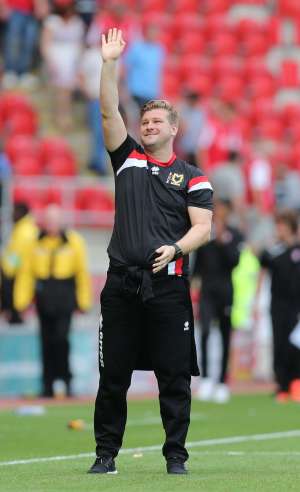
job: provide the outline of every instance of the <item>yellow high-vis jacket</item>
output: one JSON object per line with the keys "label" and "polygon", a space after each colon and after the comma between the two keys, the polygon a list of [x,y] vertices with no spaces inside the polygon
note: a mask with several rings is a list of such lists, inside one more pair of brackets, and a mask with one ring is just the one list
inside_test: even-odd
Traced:
{"label": "yellow high-vis jacket", "polygon": [[30,214],[24,215],[24,217],[17,221],[13,229],[9,240],[3,251],[1,259],[1,268],[4,275],[8,278],[13,279],[17,274],[23,262],[23,260],[27,253],[28,249],[37,236],[38,230],[33,218]]}
{"label": "yellow high-vis jacket", "polygon": [[19,311],[26,309],[35,298],[37,309],[41,312],[55,315],[61,312],[72,312],[77,308],[83,311],[88,310],[92,305],[91,279],[88,270],[86,248],[84,240],[76,231],[67,230],[56,236],[51,236],[41,230],[38,238],[33,242],[27,253],[14,286],[14,306]]}

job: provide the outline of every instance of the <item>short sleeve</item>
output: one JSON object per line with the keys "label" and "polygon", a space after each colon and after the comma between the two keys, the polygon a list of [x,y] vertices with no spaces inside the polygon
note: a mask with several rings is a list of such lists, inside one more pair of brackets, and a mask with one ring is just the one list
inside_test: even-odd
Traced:
{"label": "short sleeve", "polygon": [[192,168],[193,170],[190,178],[187,185],[187,206],[191,206],[211,210],[213,210],[213,190],[211,185],[207,177],[202,174],[200,170],[196,168]]}
{"label": "short sleeve", "polygon": [[265,250],[263,250],[259,257],[259,261],[260,263],[263,268],[271,269],[272,263],[272,257],[269,251]]}
{"label": "short sleeve", "polygon": [[129,135],[128,134],[126,138],[124,141],[117,149],[112,152],[108,151],[115,174],[124,163],[125,161],[131,153],[132,152],[137,149],[141,148],[137,142]]}

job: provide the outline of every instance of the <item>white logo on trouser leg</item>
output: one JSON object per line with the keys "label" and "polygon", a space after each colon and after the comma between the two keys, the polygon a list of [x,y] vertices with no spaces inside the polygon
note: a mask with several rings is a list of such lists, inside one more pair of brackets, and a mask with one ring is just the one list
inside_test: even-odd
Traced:
{"label": "white logo on trouser leg", "polygon": [[188,331],[189,329],[189,321],[186,321],[184,324],[184,331]]}
{"label": "white logo on trouser leg", "polygon": [[103,319],[101,314],[100,318],[99,331],[99,363],[102,368],[104,368],[103,350],[103,333],[102,329],[103,325]]}

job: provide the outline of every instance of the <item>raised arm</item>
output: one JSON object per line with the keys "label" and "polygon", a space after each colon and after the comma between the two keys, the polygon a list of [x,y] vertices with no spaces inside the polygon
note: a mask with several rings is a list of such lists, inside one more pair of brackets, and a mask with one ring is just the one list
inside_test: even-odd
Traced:
{"label": "raised arm", "polygon": [[109,151],[114,151],[123,143],[127,135],[127,131],[123,120],[118,108],[119,104],[118,85],[118,71],[117,62],[121,55],[125,47],[125,43],[122,37],[122,31],[116,28],[109,29],[107,36],[103,34],[101,51],[103,62],[101,73],[100,96],[100,105],[103,121],[103,129],[105,145]]}

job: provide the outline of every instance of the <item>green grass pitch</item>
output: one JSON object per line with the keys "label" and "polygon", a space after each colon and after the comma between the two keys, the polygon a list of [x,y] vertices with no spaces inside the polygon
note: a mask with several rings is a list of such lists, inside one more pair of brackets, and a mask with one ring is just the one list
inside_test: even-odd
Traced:
{"label": "green grass pitch", "polygon": [[[187,476],[170,476],[166,474],[164,460],[159,449],[146,448],[162,444],[164,435],[160,421],[157,400],[129,401],[128,424],[123,445],[124,453],[117,458],[118,475],[109,476],[85,474],[94,459],[90,456],[76,456],[94,451],[94,444],[92,428],[93,403],[49,406],[43,416],[18,416],[11,410],[0,411],[0,492],[90,492],[94,491],[143,492],[195,492],[213,492],[300,491],[300,406],[292,403],[277,405],[269,395],[240,395],[233,397],[229,404],[223,405],[193,401],[192,410],[192,419],[188,437],[190,457],[188,464],[189,472]],[[66,424],[72,419],[83,419],[87,424],[87,428],[81,431],[69,430]],[[37,459],[23,464],[8,464],[13,461]],[[58,456],[65,458],[57,461],[38,460]],[[142,448],[139,453],[128,448]]]}

